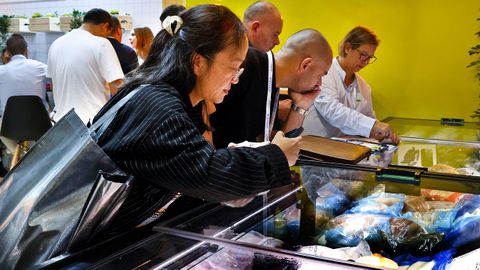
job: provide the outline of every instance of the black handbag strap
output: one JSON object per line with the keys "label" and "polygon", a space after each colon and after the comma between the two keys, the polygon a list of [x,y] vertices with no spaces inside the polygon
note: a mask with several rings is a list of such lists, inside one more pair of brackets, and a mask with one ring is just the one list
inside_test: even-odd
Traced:
{"label": "black handbag strap", "polygon": [[149,84],[144,84],[146,85],[141,85],[129,93],[118,102],[106,112],[89,128],[91,136],[96,143],[103,133],[104,133],[111,123],[115,117],[119,109],[125,105],[134,95]]}

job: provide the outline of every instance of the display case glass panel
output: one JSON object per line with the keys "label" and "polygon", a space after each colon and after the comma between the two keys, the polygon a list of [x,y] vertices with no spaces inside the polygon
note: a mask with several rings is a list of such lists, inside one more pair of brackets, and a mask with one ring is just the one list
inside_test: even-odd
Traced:
{"label": "display case glass panel", "polygon": [[479,125],[473,122],[469,122],[447,121],[453,119],[446,119],[446,121],[436,120],[430,120],[407,118],[402,118],[390,117],[382,121],[388,123],[399,136],[417,138],[424,138],[444,140],[475,142],[479,141],[478,133],[479,129]]}
{"label": "display case glass panel", "polygon": [[434,267],[475,267],[480,261],[480,194],[480,178],[471,176],[444,174],[388,168],[382,169],[302,160],[292,173],[294,184],[256,196],[251,200],[239,201],[234,208],[224,204],[208,203],[194,207],[174,218],[155,224],[153,234],[108,256],[93,261],[92,256],[80,255],[70,263],[64,264],[65,268],[81,265],[101,269],[328,269],[395,269],[402,264],[411,265],[417,260],[422,260]]}

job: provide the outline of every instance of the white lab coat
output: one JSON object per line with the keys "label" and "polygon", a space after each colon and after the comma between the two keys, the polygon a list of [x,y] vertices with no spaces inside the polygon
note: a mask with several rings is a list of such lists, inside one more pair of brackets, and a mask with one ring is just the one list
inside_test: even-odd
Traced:
{"label": "white lab coat", "polygon": [[376,120],[375,114],[373,110],[371,96],[371,88],[363,78],[355,73],[355,81],[347,88],[344,83],[345,73],[335,58],[327,75],[322,78],[321,92],[310,109],[303,126],[305,135],[317,135],[327,137],[337,137],[345,135],[358,135],[368,137],[373,126]]}

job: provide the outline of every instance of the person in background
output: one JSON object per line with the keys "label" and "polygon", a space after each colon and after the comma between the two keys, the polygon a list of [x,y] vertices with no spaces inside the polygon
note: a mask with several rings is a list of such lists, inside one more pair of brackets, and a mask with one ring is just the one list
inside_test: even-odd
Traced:
{"label": "person in background", "polygon": [[[270,145],[257,148],[214,149],[201,135],[205,127],[201,117],[202,101],[221,103],[233,83],[238,83],[239,69],[247,53],[248,45],[242,22],[228,8],[218,5],[200,5],[191,8],[177,16],[168,18],[171,24],[159,32],[155,38],[150,52],[143,65],[128,75],[126,82],[117,96],[113,97],[97,115],[95,121],[125,96],[141,85],[147,85],[132,97],[119,111],[103,135],[99,138],[98,143],[103,149],[121,168],[135,177],[134,185],[108,230],[112,235],[132,228],[151,216],[156,211],[167,204],[177,192],[199,199],[217,202],[224,202],[248,197],[271,188],[291,184],[289,165],[293,165],[298,157],[300,138],[290,139],[279,133]],[[173,203],[166,212],[175,211]]]}
{"label": "person in background", "polygon": [[138,57],[138,63],[141,65],[145,60],[149,52],[152,42],[154,35],[150,28],[146,26],[137,26],[132,29],[129,39],[132,47],[136,52]]}
{"label": "person in background", "polygon": [[[7,64],[0,66],[0,116],[2,116],[7,102],[11,96],[30,95],[35,95],[41,98],[47,109],[48,107],[46,100],[46,91],[44,81],[46,76],[47,68],[45,64],[35,60],[28,59],[28,46],[26,41],[22,35],[14,33],[7,40],[6,45],[6,49],[11,58]],[[0,138],[7,148],[7,153],[14,153],[17,142],[7,138],[1,137]]]}
{"label": "person in background", "polygon": [[2,64],[7,64],[10,60],[10,55],[8,53],[7,49],[5,48],[2,49],[1,58]]}
{"label": "person in background", "polygon": [[[270,51],[277,45],[280,43],[279,36],[281,34],[283,26],[283,21],[279,11],[271,2],[257,1],[247,8],[244,13],[243,22],[247,30],[250,43],[250,45],[264,52]],[[288,115],[292,103],[291,99],[283,96],[279,102],[278,118],[282,121],[285,121]]]}
{"label": "person in background", "polygon": [[87,12],[84,17],[82,26],[68,33],[54,41],[50,47],[48,58],[48,77],[52,78],[53,94],[55,105],[53,119],[57,121],[73,108],[84,123],[89,123],[111,96],[116,94],[118,88],[123,82],[124,75],[118,58],[112,45],[106,38],[110,33],[112,22],[111,16],[106,10],[94,8]]}
{"label": "person in background", "polygon": [[124,74],[126,74],[138,67],[138,60],[136,52],[130,47],[121,43],[122,39],[122,29],[121,24],[119,20],[116,16],[112,16],[112,20],[113,24],[112,25],[110,34],[107,38],[110,42],[114,48],[120,62],[121,67]]}
{"label": "person in background", "polygon": [[173,16],[178,15],[185,10],[186,10],[186,7],[182,5],[174,4],[172,4],[163,9],[163,10],[159,18],[161,24],[165,19],[165,18],[169,16]]}
{"label": "person in background", "polygon": [[243,18],[243,23],[246,29],[250,46],[254,47],[261,51],[266,52],[271,50],[280,43],[279,36],[281,34],[283,26],[283,20],[279,11],[272,3],[263,1],[257,1],[251,5],[245,10]]}
{"label": "person in background", "polygon": [[[272,52],[265,53],[250,47],[244,65],[244,73],[238,84],[232,86],[230,93],[221,104],[217,104],[217,111],[210,118],[213,129],[213,137],[214,145],[219,148],[228,146],[230,142],[237,143],[248,141],[252,142],[267,141],[271,140],[271,131],[280,129],[286,132],[301,128],[306,112],[318,95],[323,76],[327,73],[332,61],[332,51],[328,43],[321,33],[313,29],[304,29],[290,36],[285,45],[274,56]],[[293,102],[287,114],[285,122],[280,126],[273,128],[273,123],[277,115],[279,87],[289,88],[289,94]],[[272,84],[269,91],[268,87],[269,54],[272,58]],[[267,105],[270,112],[269,117],[267,111]]]}
{"label": "person in background", "polygon": [[319,135],[326,137],[337,137],[347,135],[358,135],[379,140],[388,139],[395,143],[399,143],[399,138],[388,124],[377,120],[372,105],[371,88],[358,72],[377,59],[374,54],[379,44],[377,37],[372,31],[365,27],[357,26],[348,33],[339,46],[339,56],[335,58],[327,76],[324,77],[321,94],[316,99],[311,109],[312,113],[307,116],[304,123],[305,134]]}

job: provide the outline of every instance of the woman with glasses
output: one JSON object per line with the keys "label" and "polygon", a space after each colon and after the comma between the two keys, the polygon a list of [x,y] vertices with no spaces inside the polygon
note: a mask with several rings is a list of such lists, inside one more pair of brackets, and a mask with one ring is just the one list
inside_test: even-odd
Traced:
{"label": "woman with glasses", "polygon": [[[202,119],[203,102],[220,103],[228,93],[232,84],[236,84],[242,71],[240,67],[247,53],[248,43],[245,31],[241,22],[228,8],[218,5],[201,5],[189,9],[177,16],[168,17],[162,22],[163,28],[155,37],[150,52],[143,65],[127,75],[125,84],[98,114],[96,120],[126,95],[141,85],[147,85],[136,93],[119,111],[104,134],[99,138],[98,143],[111,158],[123,169],[135,177],[132,189],[110,228],[110,232],[117,233],[137,225],[168,204],[177,193],[208,201],[223,202],[249,197],[271,188],[291,184],[289,165],[293,165],[298,157],[300,138],[285,138],[282,133],[273,139],[272,144],[256,148],[243,147],[227,149],[214,149],[202,136],[206,126]],[[170,205],[167,213],[175,206],[177,202]]]}
{"label": "woman with glasses", "polygon": [[305,134],[318,135],[326,137],[338,137],[346,135],[357,135],[372,138],[379,140],[388,139],[395,143],[400,141],[388,124],[377,120],[372,106],[371,89],[367,83],[357,72],[376,61],[375,52],[380,42],[372,31],[365,27],[357,26],[348,33],[339,45],[339,56],[333,62],[327,75],[322,78],[321,92],[314,102],[312,111],[306,118],[304,124]]}

